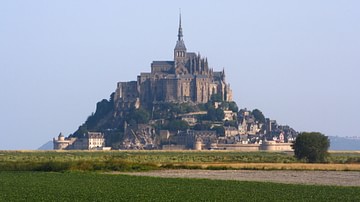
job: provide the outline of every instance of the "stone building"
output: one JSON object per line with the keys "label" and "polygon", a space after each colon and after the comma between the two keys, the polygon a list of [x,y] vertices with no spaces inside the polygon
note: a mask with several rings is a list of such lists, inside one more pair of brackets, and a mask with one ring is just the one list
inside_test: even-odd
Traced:
{"label": "stone building", "polygon": [[229,84],[226,83],[224,70],[217,72],[210,68],[207,58],[201,57],[201,55],[192,52],[188,52],[183,39],[183,34],[180,15],[177,41],[173,52],[174,58],[170,61],[153,61],[151,64],[151,72],[142,73],[138,76],[136,81],[122,82],[118,83],[114,99],[118,110],[125,110],[132,106],[150,108],[154,103],[165,102],[174,102],[179,103],[183,102],[204,103],[208,102],[212,94],[217,94],[221,95],[222,99],[226,101],[232,101],[232,92]]}
{"label": "stone building", "polygon": [[57,139],[55,137],[53,140],[54,150],[91,150],[104,149],[105,147],[105,141],[104,134],[100,132],[88,132],[88,133],[83,136],[85,137],[79,138],[66,138],[60,133]]}
{"label": "stone building", "polygon": [[53,149],[56,150],[63,150],[67,149],[73,144],[76,139],[77,138],[65,138],[63,134],[61,133],[60,133],[57,138],[53,138]]}
{"label": "stone building", "polygon": [[105,147],[105,141],[104,134],[100,132],[88,132],[86,139],[88,144],[86,145],[87,149],[92,150]]}

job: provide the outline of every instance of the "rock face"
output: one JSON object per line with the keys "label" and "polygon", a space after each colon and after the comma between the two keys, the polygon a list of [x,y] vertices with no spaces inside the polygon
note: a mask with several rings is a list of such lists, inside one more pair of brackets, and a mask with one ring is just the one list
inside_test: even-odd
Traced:
{"label": "rock face", "polygon": [[151,125],[145,124],[137,124],[126,128],[122,144],[120,145],[120,149],[160,149],[158,148],[157,139],[158,137],[155,130]]}

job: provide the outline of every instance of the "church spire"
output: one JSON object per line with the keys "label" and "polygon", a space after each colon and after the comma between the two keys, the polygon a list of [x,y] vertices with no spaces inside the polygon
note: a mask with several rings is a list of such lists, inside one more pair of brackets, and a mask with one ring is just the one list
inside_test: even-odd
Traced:
{"label": "church spire", "polygon": [[186,48],[183,38],[182,24],[181,19],[181,11],[179,14],[179,22],[178,35],[178,39],[176,43],[175,50],[175,52],[181,51],[183,53],[175,53],[176,58],[177,57],[181,56],[179,57],[185,57]]}
{"label": "church spire", "polygon": [[183,38],[182,26],[181,21],[181,11],[179,14],[179,22],[178,35],[178,39],[174,50],[174,54],[175,70],[176,74],[182,73],[186,75],[187,71],[185,67],[186,61],[187,60],[186,47]]}
{"label": "church spire", "polygon": [[180,10],[179,17],[179,22],[178,37],[178,41],[182,41],[183,40],[183,36],[181,24],[181,12]]}

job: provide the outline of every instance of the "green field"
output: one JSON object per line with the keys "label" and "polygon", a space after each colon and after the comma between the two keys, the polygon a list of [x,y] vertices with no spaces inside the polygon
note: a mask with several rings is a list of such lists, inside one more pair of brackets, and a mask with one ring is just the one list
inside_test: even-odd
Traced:
{"label": "green field", "polygon": [[0,171],[73,171],[77,170],[86,171],[141,171],[165,168],[170,169],[177,168],[200,169],[198,168],[217,169],[257,169],[306,170],[360,170],[360,153],[331,153],[328,159],[329,164],[307,164],[297,160],[290,153],[276,152],[247,152],[225,151],[122,151],[0,151]]}
{"label": "green field", "polygon": [[[331,166],[355,166],[355,170],[359,169],[360,153],[331,153],[329,160],[331,164],[308,164],[297,161],[291,154],[272,152],[255,152],[203,151],[199,152],[187,151],[90,151],[0,151],[0,201],[291,201],[360,201],[360,187],[346,187],[303,185],[291,185],[271,183],[189,179],[171,179],[103,174],[103,171],[139,171],[168,168],[186,168],[199,169],[203,165],[211,165],[212,169],[221,169],[236,168],[228,166],[243,164],[249,167],[238,168],[264,169],[275,165],[274,169],[285,169],[286,166],[291,165],[293,169],[310,169],[315,169],[319,166],[327,168]],[[100,171],[98,172],[77,172],[79,171]],[[51,171],[49,172],[31,172],[33,171]]]}
{"label": "green field", "polygon": [[68,172],[64,173],[42,172],[0,172],[0,201],[360,201],[360,187],[313,186],[309,185],[292,185],[271,183],[253,182],[227,181],[198,179],[174,179],[143,177],[89,173]]}
{"label": "green field", "polygon": [[[157,150],[153,151],[146,150],[148,151],[0,151],[0,161],[12,161],[23,162],[30,161],[34,162],[49,161],[77,161],[81,160],[104,161],[113,159],[136,163],[169,163],[192,162],[239,162],[266,163],[264,162],[273,163],[284,163],[297,162],[293,156],[286,153],[276,152],[247,152],[225,151],[161,151]],[[360,159],[360,154],[358,156]]]}

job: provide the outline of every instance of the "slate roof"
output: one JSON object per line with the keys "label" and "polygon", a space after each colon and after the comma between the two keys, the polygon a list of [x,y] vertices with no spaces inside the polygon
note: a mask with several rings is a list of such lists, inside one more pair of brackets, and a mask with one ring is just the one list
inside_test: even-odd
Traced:
{"label": "slate roof", "polygon": [[185,44],[183,40],[178,40],[176,44],[175,49],[180,50],[186,50],[186,48]]}
{"label": "slate roof", "polygon": [[192,52],[187,52],[186,55],[187,58],[195,58],[196,57],[196,53]]}
{"label": "slate roof", "polygon": [[208,76],[206,75],[196,75],[196,78],[208,78]]}
{"label": "slate roof", "polygon": [[151,73],[146,72],[142,72],[141,71],[140,76],[151,76]]}
{"label": "slate roof", "polygon": [[173,66],[174,65],[174,61],[153,61],[152,64],[152,66]]}
{"label": "slate roof", "polygon": [[216,77],[221,77],[222,72],[213,72],[213,75]]}
{"label": "slate roof", "polygon": [[194,78],[194,76],[190,74],[186,74],[184,75],[180,75],[180,78]]}

